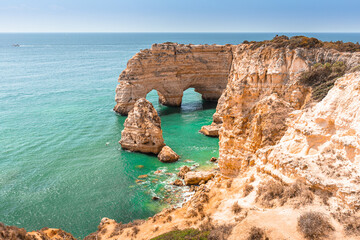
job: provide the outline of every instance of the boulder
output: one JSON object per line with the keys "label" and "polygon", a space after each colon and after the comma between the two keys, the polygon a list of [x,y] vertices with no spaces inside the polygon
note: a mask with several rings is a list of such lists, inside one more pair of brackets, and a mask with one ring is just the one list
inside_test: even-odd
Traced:
{"label": "boulder", "polygon": [[199,132],[207,136],[212,137],[219,137],[219,129],[221,126],[221,125],[213,123],[214,124],[203,126]]}
{"label": "boulder", "polygon": [[180,179],[176,179],[172,184],[176,186],[183,186],[184,185],[182,181]]}
{"label": "boulder", "polygon": [[184,167],[181,167],[177,175],[181,178],[184,179],[186,173],[187,173],[192,170],[187,166],[182,166]]}
{"label": "boulder", "polygon": [[162,149],[158,155],[158,159],[162,162],[168,163],[175,162],[179,159],[180,156],[173,151],[170,147],[166,146],[162,148]]}
{"label": "boulder", "polygon": [[185,174],[185,178],[184,178],[186,186],[187,185],[199,185],[200,182],[205,183],[214,177],[215,174],[213,172],[203,171],[194,172],[190,171],[192,172],[188,172]]}
{"label": "boulder", "polygon": [[130,112],[124,124],[124,129],[121,133],[121,139],[119,142],[123,148],[131,151],[135,151],[145,153],[149,153],[158,154],[165,145],[164,140],[162,135],[161,124],[161,120],[152,104],[147,100],[144,97],[135,102],[134,108]]}

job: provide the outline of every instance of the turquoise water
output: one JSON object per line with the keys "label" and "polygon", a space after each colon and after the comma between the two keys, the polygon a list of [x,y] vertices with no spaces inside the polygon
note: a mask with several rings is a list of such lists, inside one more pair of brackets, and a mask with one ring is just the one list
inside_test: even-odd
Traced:
{"label": "turquoise water", "polygon": [[[72,233],[77,237],[83,237],[95,230],[103,216],[126,222],[136,219],[149,217],[167,205],[170,197],[175,204],[177,198],[169,195],[168,191],[171,187],[167,184],[176,176],[155,175],[154,171],[160,169],[164,172],[174,173],[175,169],[183,165],[211,165],[208,161],[211,157],[218,155],[218,139],[205,137],[197,132],[203,125],[211,123],[212,115],[215,111],[215,104],[201,102],[201,97],[190,88],[184,94],[182,108],[172,108],[161,106],[157,103],[158,97],[155,91],[149,93],[147,97],[155,105],[161,117],[165,142],[175,150],[182,158],[178,163],[164,164],[158,161],[156,157],[122,150],[118,143],[125,118],[113,112],[115,88],[118,76],[125,67],[128,59],[141,49],[149,48],[152,43],[171,41],[185,43],[204,43],[213,44],[240,43],[244,40],[256,40],[271,39],[275,33],[244,34],[63,34],[0,34],[0,221],[10,225],[24,227],[28,230],[35,230],[46,226],[61,228]],[[359,41],[360,34],[305,34],[325,40]],[[134,183],[138,176],[146,173],[150,177],[141,183]],[[154,202],[150,199],[154,195],[160,196],[164,201]],[[12,44],[20,44],[20,47],[12,47]],[[181,190],[177,196],[181,201]],[[187,158],[194,162],[186,162]]]}

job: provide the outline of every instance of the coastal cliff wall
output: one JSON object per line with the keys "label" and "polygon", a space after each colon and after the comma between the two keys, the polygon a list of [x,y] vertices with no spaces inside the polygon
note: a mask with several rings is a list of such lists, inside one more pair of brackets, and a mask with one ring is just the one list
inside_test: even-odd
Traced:
{"label": "coastal cliff wall", "polygon": [[151,49],[142,50],[129,60],[126,68],[119,77],[119,84],[116,89],[116,105],[113,110],[119,113],[125,115],[132,109],[134,104],[138,99],[146,97],[147,93],[154,89],[158,92],[160,104],[171,106],[180,106],[182,101],[183,91],[189,88],[194,88],[196,92],[199,92],[204,100],[218,100],[226,86],[232,60],[231,46],[211,45],[188,45],[172,43],[164,43],[162,44],[153,44]]}
{"label": "coastal cliff wall", "polygon": [[223,174],[233,176],[237,174],[253,162],[254,153],[261,148],[272,145],[279,141],[287,129],[286,120],[290,111],[302,109],[311,99],[311,88],[299,82],[301,74],[310,70],[315,63],[326,63],[343,62],[348,69],[360,63],[360,53],[341,53],[335,50],[326,50],[321,48],[311,49],[298,48],[294,49],[284,48],[260,47],[252,50],[252,44],[244,44],[233,47],[233,61],[228,84],[218,103],[216,112],[213,117],[214,121],[212,125],[220,129],[219,154],[219,165]]}

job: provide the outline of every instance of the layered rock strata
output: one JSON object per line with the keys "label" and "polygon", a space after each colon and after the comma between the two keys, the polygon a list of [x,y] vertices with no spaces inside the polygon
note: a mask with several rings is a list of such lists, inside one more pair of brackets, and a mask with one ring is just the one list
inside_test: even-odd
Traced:
{"label": "layered rock strata", "polygon": [[202,95],[202,98],[206,100],[217,100],[226,86],[232,59],[231,46],[211,45],[188,45],[172,43],[165,43],[161,44],[153,44],[151,49],[142,50],[129,60],[127,67],[121,74],[119,78],[119,84],[116,89],[116,95],[115,99],[117,103],[113,110],[119,113],[125,115],[133,108],[134,104],[138,99],[146,97],[147,93],[154,89],[158,92],[160,104],[171,106],[180,106],[182,101],[183,91],[189,88],[193,88]]}
{"label": "layered rock strata", "polygon": [[135,102],[134,107],[129,114],[124,124],[124,128],[121,134],[121,139],[119,142],[123,148],[131,151],[135,151],[145,153],[149,153],[158,154],[165,145],[164,140],[162,135],[161,124],[161,120],[152,104],[144,98],[142,98]]}

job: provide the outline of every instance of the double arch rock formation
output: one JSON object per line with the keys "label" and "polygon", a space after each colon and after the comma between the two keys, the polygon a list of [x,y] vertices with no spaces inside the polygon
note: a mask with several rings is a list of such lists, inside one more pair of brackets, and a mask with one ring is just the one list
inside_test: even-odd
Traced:
{"label": "double arch rock formation", "polygon": [[151,49],[142,50],[130,59],[127,64],[127,68],[120,74],[119,83],[116,89],[116,95],[115,99],[117,103],[113,110],[123,115],[127,115],[129,111],[133,108],[135,102],[141,98],[145,98],[150,91],[154,89],[158,92],[160,103],[167,106],[180,106],[182,101],[183,91],[189,88],[194,88],[196,92],[200,93],[204,100],[214,101],[218,100],[226,86],[232,62],[232,54],[230,45],[200,45],[169,43],[153,44]]}

